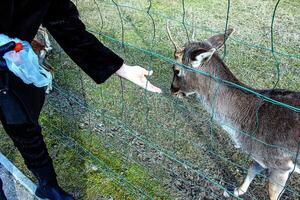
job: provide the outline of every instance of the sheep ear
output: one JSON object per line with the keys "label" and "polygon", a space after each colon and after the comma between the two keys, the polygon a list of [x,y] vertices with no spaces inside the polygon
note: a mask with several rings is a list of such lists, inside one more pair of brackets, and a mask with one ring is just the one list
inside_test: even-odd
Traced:
{"label": "sheep ear", "polygon": [[234,31],[234,29],[230,28],[232,29],[228,29],[224,35],[224,33],[222,34],[218,34],[213,36],[207,40],[212,46],[212,47],[217,49],[221,48],[229,37]]}
{"label": "sheep ear", "polygon": [[195,60],[191,62],[192,67],[196,68],[200,66],[205,62],[210,60],[211,56],[212,57],[216,50],[214,47],[212,50],[211,48],[211,50],[199,53],[194,59]]}

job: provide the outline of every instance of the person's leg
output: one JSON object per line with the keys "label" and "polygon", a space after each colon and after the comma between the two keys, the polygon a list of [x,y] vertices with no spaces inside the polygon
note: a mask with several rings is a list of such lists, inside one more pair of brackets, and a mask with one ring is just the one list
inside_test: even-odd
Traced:
{"label": "person's leg", "polygon": [[44,176],[50,179],[56,180],[56,174],[52,164],[52,160],[49,155],[41,133],[41,127],[38,125],[28,124],[14,125],[10,125],[2,123],[5,130],[12,140],[24,159],[25,163],[29,170],[34,171],[37,169],[43,169],[41,172]]}
{"label": "person's leg", "polygon": [[14,125],[6,123],[3,117],[0,116],[3,126],[6,132],[10,137],[21,154],[24,159],[25,163],[28,168],[35,176],[39,181],[38,187],[36,193],[37,197],[59,200],[66,200],[73,199],[72,196],[63,191],[58,185],[54,168],[52,162],[52,160],[49,155],[41,133],[41,127],[37,124],[16,124]]}
{"label": "person's leg", "polygon": [[3,189],[3,184],[1,178],[0,179],[0,200],[6,200],[6,199]]}

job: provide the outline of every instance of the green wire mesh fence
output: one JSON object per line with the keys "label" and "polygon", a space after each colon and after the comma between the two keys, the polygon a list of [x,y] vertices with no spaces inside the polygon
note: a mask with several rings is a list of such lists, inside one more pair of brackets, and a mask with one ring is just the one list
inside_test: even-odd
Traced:
{"label": "green wire mesh fence", "polygon": [[[149,79],[164,90],[164,95],[152,94],[114,76],[104,84],[96,86],[57,46],[49,59],[56,69],[54,90],[48,97],[41,119],[48,145],[62,184],[79,199],[226,199],[223,195],[224,190],[239,186],[246,174],[251,157],[235,149],[230,139],[194,97],[179,99],[171,96],[169,90],[172,80],[172,65],[176,64],[186,69],[212,78],[220,83],[246,91],[258,97],[263,101],[278,105],[299,113],[300,108],[280,102],[244,87],[178,63],[173,58],[173,48],[167,36],[165,25],[169,22],[176,40],[183,45],[191,39],[193,29],[196,29],[196,38],[200,41],[216,33],[222,33],[230,27],[235,28],[236,32],[226,43],[221,54],[231,70],[241,81],[254,88],[284,88],[295,91],[299,89],[300,58],[299,37],[300,3],[296,1],[256,1],[252,0],[242,1],[206,1],[178,0],[174,1],[136,0],[125,1],[121,0],[79,0],[75,2],[89,31],[95,35],[107,46],[124,58],[127,63],[143,66],[154,71],[154,76]],[[253,181],[248,192],[237,199],[268,199],[267,188],[267,172],[263,172]],[[282,199],[296,199],[300,197],[299,176],[295,175],[290,178]],[[24,167],[13,150],[9,141],[3,133],[4,140],[1,144],[1,149],[20,166]],[[263,143],[250,133],[246,133],[253,141]],[[298,153],[283,149],[298,159]],[[284,148],[277,146],[264,143],[272,148]]]}

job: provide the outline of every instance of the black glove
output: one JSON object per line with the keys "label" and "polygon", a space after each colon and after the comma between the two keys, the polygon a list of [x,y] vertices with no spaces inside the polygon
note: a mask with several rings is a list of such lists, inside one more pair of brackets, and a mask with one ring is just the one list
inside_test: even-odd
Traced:
{"label": "black glove", "polygon": [[4,54],[10,51],[14,50],[14,49],[16,45],[16,43],[12,41],[13,42],[10,42],[1,46],[0,47],[0,70],[7,67],[5,60],[3,58]]}

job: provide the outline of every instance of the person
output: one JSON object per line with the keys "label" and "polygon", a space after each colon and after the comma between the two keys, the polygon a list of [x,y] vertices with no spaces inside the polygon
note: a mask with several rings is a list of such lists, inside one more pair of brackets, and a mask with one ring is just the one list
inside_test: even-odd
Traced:
{"label": "person", "polygon": [[[98,84],[105,82],[111,75],[115,74],[120,77],[131,81],[137,85],[150,91],[160,93],[160,88],[148,83],[146,77],[150,72],[139,66],[132,66],[126,65],[122,59],[109,49],[102,44],[98,39],[86,30],[85,26],[79,17],[79,13],[75,5],[69,0],[0,0],[0,33],[8,36],[12,38],[17,38],[29,42],[33,39],[41,24],[46,27],[53,37],[77,65]],[[10,137],[21,154],[28,168],[38,180],[38,184],[36,194],[39,198],[47,198],[53,200],[70,200],[74,198],[62,189],[57,182],[56,174],[41,133],[41,129],[38,120],[45,98],[45,89],[36,87],[31,84],[24,84],[21,79],[5,68],[5,62],[1,56],[0,61],[0,120],[5,131]]]}
{"label": "person", "polygon": [[2,190],[3,184],[1,178],[0,181],[0,200],[6,199],[3,189]]}

